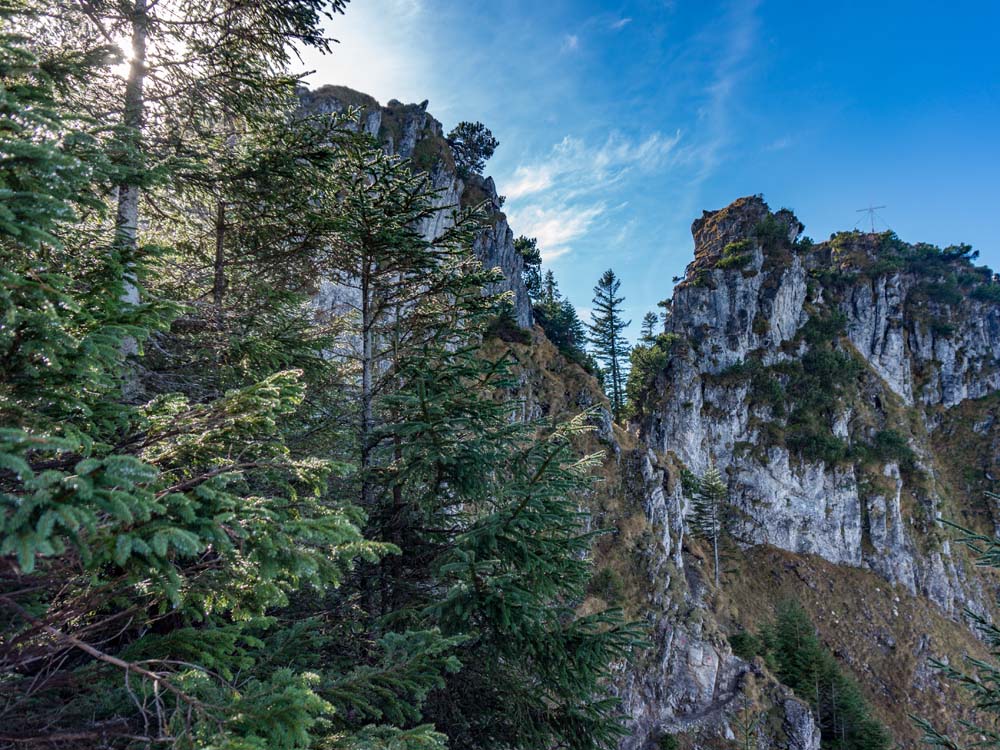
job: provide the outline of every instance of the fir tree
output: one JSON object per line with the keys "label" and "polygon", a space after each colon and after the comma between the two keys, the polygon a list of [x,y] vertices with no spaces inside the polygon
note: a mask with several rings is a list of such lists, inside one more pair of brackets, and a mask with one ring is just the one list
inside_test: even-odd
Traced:
{"label": "fir tree", "polygon": [[586,332],[573,304],[561,294],[552,271],[548,269],[540,285],[540,291],[533,307],[536,320],[545,332],[547,337],[559,350],[564,356],[591,372],[596,370],[592,359],[585,350]]}
{"label": "fir tree", "polygon": [[[125,339],[142,345],[174,310],[122,302],[129,276],[107,247],[116,230],[105,218],[116,209],[99,201],[117,177],[101,141],[62,116],[56,86],[95,75],[83,65],[50,64],[25,50],[21,39],[7,35],[0,46],[4,96],[3,129],[15,137],[4,145],[20,156],[0,164],[0,186],[17,189],[24,211],[7,213],[0,229],[0,294],[6,322],[0,331],[0,526],[3,692],[16,708],[5,715],[5,734],[18,742],[117,747],[154,743],[168,746],[299,747],[330,730],[325,718],[376,693],[384,705],[417,703],[453,663],[453,657],[432,649],[412,669],[399,666],[401,654],[416,653],[413,638],[382,644],[389,667],[359,670],[351,663],[339,680],[319,663],[272,662],[276,619],[270,615],[300,589],[336,587],[359,556],[372,560],[391,549],[362,539],[358,510],[325,497],[329,477],[347,468],[290,447],[306,403],[305,372],[262,357],[228,379],[228,392],[160,393],[142,406],[121,402]],[[402,731],[407,742],[425,745],[438,736],[426,729]],[[145,276],[149,256],[130,260],[133,274]],[[311,623],[285,621],[291,633],[305,633]],[[338,734],[345,745],[373,729]],[[290,223],[284,230],[294,235],[302,228]]]}
{"label": "fir tree", "polygon": [[659,320],[656,314],[652,312],[647,312],[642,319],[641,332],[641,342],[645,345],[650,345],[655,339],[655,332]]}
{"label": "fir tree", "polygon": [[797,603],[788,601],[779,606],[775,623],[762,633],[762,639],[768,650],[766,657],[782,683],[792,688],[796,694],[809,702],[813,709],[820,729],[823,747],[839,750],[884,750],[891,746],[891,739],[883,726],[871,716],[871,710],[856,682],[844,673],[831,653],[823,646],[809,617]]}
{"label": "fir tree", "polygon": [[606,385],[611,403],[613,416],[616,421],[622,417],[625,401],[626,363],[628,360],[629,346],[622,333],[632,321],[622,320],[621,307],[624,297],[617,296],[621,283],[610,268],[603,274],[594,290],[593,310],[588,328],[590,341],[596,358],[603,366]]}
{"label": "fir tree", "polygon": [[[413,352],[400,363],[400,387],[390,398],[396,421],[381,427],[381,434],[406,436],[392,469],[400,492],[392,498],[386,520],[408,557],[406,572],[395,570],[388,601],[396,617],[439,627],[444,634],[466,638],[456,653],[464,668],[447,678],[447,690],[430,696],[427,715],[457,746],[533,748],[558,744],[580,748],[612,746],[621,734],[613,703],[602,686],[610,660],[623,657],[636,637],[613,610],[582,617],[572,612],[590,577],[586,555],[592,536],[572,495],[586,484],[594,458],[580,460],[572,448],[574,436],[586,429],[584,416],[553,429],[511,419],[520,406],[495,397],[515,384],[508,360],[484,358],[480,350],[481,291],[470,289],[452,301],[462,310],[456,336],[430,343],[422,352]],[[445,598],[428,597],[428,592],[445,585]],[[426,580],[421,584],[419,561],[426,560]]]}
{"label": "fir tree", "polygon": [[708,541],[712,548],[714,579],[717,587],[720,582],[720,559],[719,550],[722,537],[726,530],[726,522],[728,495],[728,487],[719,470],[712,464],[697,481],[697,488],[691,503],[691,513],[689,521],[692,531],[695,535]]}

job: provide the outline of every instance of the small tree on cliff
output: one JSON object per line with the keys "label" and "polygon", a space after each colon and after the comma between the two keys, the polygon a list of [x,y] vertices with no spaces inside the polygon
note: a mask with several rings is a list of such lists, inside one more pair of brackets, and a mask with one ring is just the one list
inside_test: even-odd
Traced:
{"label": "small tree on cliff", "polygon": [[493,154],[499,143],[490,130],[482,122],[472,122],[462,121],[448,135],[447,140],[452,150],[459,176],[465,178],[472,174],[481,174],[486,162]]}
{"label": "small tree on cliff", "polygon": [[533,301],[538,299],[542,294],[541,255],[536,238],[529,238],[523,235],[514,240],[514,249],[521,255],[523,262],[522,278],[529,296]]}
{"label": "small tree on cliff", "polygon": [[641,341],[647,345],[651,344],[655,339],[655,330],[658,323],[658,318],[656,314],[652,312],[647,312],[642,319],[641,330]]}
{"label": "small tree on cliff", "polygon": [[692,511],[690,519],[691,530],[694,535],[707,540],[713,546],[714,580],[718,587],[720,581],[719,548],[721,538],[725,531],[725,508],[728,498],[728,487],[719,470],[713,465],[698,479],[692,503]]}
{"label": "small tree on cliff", "polygon": [[593,309],[589,326],[589,340],[593,347],[595,356],[604,366],[606,387],[611,401],[613,415],[616,420],[620,419],[624,405],[624,390],[629,350],[628,342],[623,335],[623,330],[632,322],[623,320],[621,304],[625,298],[617,296],[621,282],[610,268],[602,275],[594,289]]}

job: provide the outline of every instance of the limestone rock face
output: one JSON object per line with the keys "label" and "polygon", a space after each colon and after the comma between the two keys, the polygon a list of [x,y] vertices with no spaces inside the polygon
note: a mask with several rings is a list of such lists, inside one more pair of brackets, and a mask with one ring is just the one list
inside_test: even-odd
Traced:
{"label": "limestone rock face", "polygon": [[[797,241],[803,226],[790,211],[773,212],[755,195],[694,221],[695,258],[674,293],[664,328],[676,342],[667,368],[657,376],[634,429],[639,438],[638,458],[622,469],[641,478],[646,516],[658,533],[649,604],[655,647],[640,666],[622,678],[620,690],[634,734],[622,744],[626,750],[654,747],[658,736],[713,726],[716,736],[726,736],[742,681],[756,667],[734,656],[712,621],[718,615],[704,591],[706,578],[684,544],[686,501],[676,482],[669,493],[663,476],[681,466],[700,474],[712,463],[725,471],[736,516],[731,531],[743,549],[766,544],[797,555],[816,555],[834,564],[867,570],[929,603],[962,630],[964,608],[986,613],[995,594],[948,538],[939,519],[958,516],[964,507],[982,516],[982,504],[966,486],[953,486],[956,456],[941,452],[962,431],[978,452],[981,487],[994,480],[1000,429],[991,397],[1000,387],[1000,304],[991,301],[996,282],[988,271],[934,250],[924,261],[919,246],[903,246],[896,238],[848,233],[819,244]],[[795,415],[803,412],[790,383],[824,361],[809,354],[822,350],[838,354],[857,371],[827,404],[833,407],[810,415],[809,434],[837,448],[827,456],[796,441]],[[772,709],[783,712],[783,731],[766,746],[818,750],[821,736],[808,706],[790,694],[772,697]],[[918,669],[928,688],[932,681],[925,644]],[[989,295],[979,285],[995,285]],[[959,278],[960,296],[951,288]]]}
{"label": "limestone rock face", "polygon": [[[1000,385],[1000,305],[966,299],[948,307],[924,299],[930,282],[914,269],[876,273],[877,249],[865,246],[876,238],[855,234],[834,242],[804,247],[791,242],[801,231],[801,225],[789,211],[772,214],[761,198],[742,198],[721,211],[708,212],[694,224],[695,259],[675,293],[665,328],[686,343],[657,383],[656,406],[640,429],[646,444],[657,452],[672,453],[692,471],[703,472],[711,461],[727,469],[745,543],[767,543],[794,552],[815,554],[835,563],[867,567],[954,613],[978,602],[946,545],[928,548],[925,530],[936,525],[942,497],[922,479],[935,474],[934,459],[925,435],[939,417],[935,409],[917,409],[918,429],[900,423],[899,414],[914,406],[947,408],[995,392]],[[864,391],[841,400],[825,428],[855,453],[880,429],[900,430],[922,466],[909,471],[909,486],[894,461],[865,461],[864,477],[858,461],[827,462],[799,454],[775,434],[773,425],[786,426],[770,405],[755,403],[751,379],[729,376],[733,369],[752,359],[768,370],[764,377],[781,382],[780,364],[800,360],[810,346],[803,333],[809,319],[839,314],[844,327],[833,346],[857,358],[864,371]],[[715,268],[728,244],[748,240],[752,249],[743,268]],[[755,233],[765,220],[780,229],[770,249]],[[916,500],[919,513],[905,519],[902,505]]]}
{"label": "limestone rock face", "polygon": [[816,724],[809,706],[797,699],[790,697],[781,704],[784,711],[784,729],[787,739],[786,750],[819,750],[821,741],[820,729]]}
{"label": "limestone rock face", "polygon": [[300,100],[307,111],[322,113],[355,112],[355,127],[378,139],[386,151],[411,160],[415,168],[426,171],[437,194],[436,204],[441,209],[426,220],[420,230],[429,239],[438,237],[453,224],[453,211],[458,207],[470,207],[484,202],[491,221],[475,243],[473,250],[487,268],[501,268],[505,279],[495,291],[511,293],[514,316],[519,326],[530,329],[533,320],[531,303],[522,279],[523,262],[513,243],[514,236],[501,209],[502,203],[492,179],[473,174],[463,180],[458,174],[440,122],[426,112],[426,103],[407,105],[393,99],[383,107],[372,97],[342,86],[324,86],[314,90],[300,90]]}

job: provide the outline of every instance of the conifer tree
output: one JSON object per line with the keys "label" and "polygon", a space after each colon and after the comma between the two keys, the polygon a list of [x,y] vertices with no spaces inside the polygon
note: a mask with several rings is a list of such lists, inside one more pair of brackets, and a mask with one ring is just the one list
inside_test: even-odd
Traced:
{"label": "conifer tree", "polygon": [[514,240],[514,248],[520,255],[523,261],[524,267],[522,278],[529,296],[533,301],[540,297],[542,290],[541,263],[542,259],[536,238],[529,238],[522,235]]}
{"label": "conifer tree", "polygon": [[[421,748],[441,738],[427,728],[410,727],[416,706],[454,662],[445,642],[424,649],[418,635],[381,642],[382,657],[367,664],[321,664],[313,652],[304,660],[273,660],[281,644],[315,631],[314,620],[282,618],[288,628],[276,630],[274,614],[294,591],[337,586],[358,557],[373,560],[391,548],[362,539],[359,512],[324,495],[330,476],[347,468],[290,445],[307,402],[304,372],[262,357],[227,380],[228,392],[159,393],[142,406],[122,402],[123,340],[144,344],[177,310],[122,302],[129,278],[115,255],[105,252],[115,227],[103,219],[116,210],[101,200],[118,176],[100,140],[66,117],[58,92],[70,81],[86,86],[94,57],[68,55],[75,65],[38,58],[25,48],[25,38],[4,34],[0,43],[5,151],[15,157],[0,161],[0,185],[18,196],[0,227],[0,308],[5,314],[0,333],[0,596],[0,691],[7,697],[4,741],[77,747],[303,747],[321,733],[344,745],[376,746],[368,737]],[[333,735],[328,719],[336,711],[400,724],[398,728],[338,725]],[[133,259],[131,271],[144,276],[149,257]],[[305,228],[291,222],[283,231],[295,236]]]}
{"label": "conifer tree", "polygon": [[467,178],[474,174],[481,174],[487,160],[492,157],[499,143],[490,130],[483,123],[463,121],[458,124],[448,135],[447,139],[453,153],[457,170],[460,177]]}
{"label": "conifer tree", "polygon": [[650,345],[655,339],[655,333],[658,322],[658,318],[656,314],[652,312],[647,312],[643,317],[641,329],[641,340],[644,345]]}
{"label": "conifer tree", "polygon": [[[1000,629],[991,619],[966,611],[993,657],[988,660],[967,658],[964,664],[947,664],[936,660],[931,663],[945,679],[958,687],[972,699],[976,708],[975,714],[962,722],[960,736],[946,732],[925,717],[913,717],[924,732],[924,740],[928,745],[953,750],[962,750],[975,747],[1000,747],[1000,732],[997,728],[997,718],[1000,713],[1000,665],[997,658],[1000,654]],[[959,527],[955,527],[961,534],[959,541],[968,547],[978,565],[994,570],[1000,568],[1000,540]],[[987,491],[986,497],[993,502],[1000,501],[1000,495]]]}
{"label": "conifer tree", "polygon": [[717,587],[720,582],[720,563],[719,548],[722,537],[726,530],[726,522],[728,491],[727,485],[720,472],[715,466],[711,465],[697,481],[697,488],[691,503],[691,513],[689,521],[692,531],[695,535],[708,541],[712,547],[714,580]]}
{"label": "conifer tree", "polygon": [[891,740],[885,728],[871,716],[871,710],[856,682],[844,673],[829,650],[823,646],[807,613],[794,601],[786,601],[779,606],[776,619],[772,627],[765,629],[762,639],[768,650],[767,658],[781,681],[812,706],[820,729],[823,747],[839,750],[884,750],[891,746]]}
{"label": "conifer tree", "polygon": [[594,290],[593,309],[588,327],[589,337],[596,359],[603,365],[606,386],[611,403],[613,416],[616,421],[622,417],[625,403],[625,386],[629,346],[622,332],[632,323],[622,319],[621,307],[624,297],[617,297],[621,282],[610,268],[603,274]]}
{"label": "conifer tree", "polygon": [[[592,465],[574,447],[584,419],[555,426],[517,422],[512,363],[484,355],[484,326],[504,300],[482,293],[498,281],[470,253],[483,217],[459,211],[445,234],[428,240],[414,228],[441,209],[428,180],[334,118],[303,118],[289,98],[288,42],[324,46],[317,24],[320,3],[201,4],[138,1],[56,5],[18,23],[32,33],[0,39],[2,149],[0,239],[0,590],[0,692],[12,698],[3,733],[14,742],[78,747],[377,748],[611,746],[622,729],[607,687],[612,662],[625,658],[637,635],[614,611],[579,616],[592,535],[575,499]],[[108,43],[120,33],[131,36],[135,54],[125,81],[109,73]],[[346,293],[321,311],[311,302],[317,279]]]}
{"label": "conifer tree", "polygon": [[[586,482],[595,457],[579,460],[572,447],[574,436],[587,429],[584,415],[553,430],[511,419],[519,405],[496,397],[516,383],[509,361],[483,357],[479,344],[485,320],[479,287],[458,294],[465,270],[452,288],[459,313],[448,337],[430,341],[423,350],[410,353],[400,364],[400,387],[390,399],[397,421],[381,426],[381,434],[406,436],[392,469],[399,489],[387,521],[395,526],[393,537],[407,552],[407,573],[393,582],[389,598],[395,618],[408,618],[440,628],[445,635],[466,638],[456,652],[463,669],[446,678],[447,690],[430,696],[427,714],[456,746],[530,748],[558,745],[580,748],[611,747],[621,735],[613,703],[602,687],[610,661],[625,656],[636,635],[613,610],[583,617],[572,612],[590,576],[586,555],[592,539],[573,496]],[[426,594],[440,585],[447,590],[443,599]],[[420,561],[426,560],[426,581],[421,586]],[[439,310],[446,302],[425,300]]]}
{"label": "conifer tree", "polygon": [[585,351],[586,331],[572,303],[562,295],[552,271],[548,269],[541,284],[541,291],[533,307],[536,318],[548,338],[560,351],[566,357],[592,371],[593,367],[590,357]]}
{"label": "conifer tree", "polygon": [[[92,76],[69,97],[69,106],[103,121],[110,136],[108,147],[117,165],[115,227],[112,250],[129,264],[139,250],[143,192],[163,181],[172,166],[187,157],[187,146],[208,128],[219,128],[238,119],[282,107],[297,80],[286,71],[296,45],[330,51],[330,43],[321,26],[323,20],[343,11],[347,1],[297,0],[269,0],[243,5],[214,0],[194,2],[190,0],[129,0],[122,2],[102,0],[80,4],[61,2],[49,7],[40,4],[32,31],[40,47],[78,49],[89,55],[123,38],[127,72],[123,77],[107,72]],[[139,300],[133,273],[124,291],[131,302]]]}

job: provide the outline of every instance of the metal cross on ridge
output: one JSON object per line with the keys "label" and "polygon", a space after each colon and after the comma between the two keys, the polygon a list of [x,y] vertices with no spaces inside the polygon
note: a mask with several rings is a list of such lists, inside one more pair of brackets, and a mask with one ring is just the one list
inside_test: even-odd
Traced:
{"label": "metal cross on ridge", "polygon": [[[875,224],[877,216],[877,210],[884,209],[888,206],[882,205],[877,206],[871,205],[866,208],[859,209],[855,212],[867,214],[870,222],[871,230],[871,234],[875,234]],[[864,220],[863,216],[858,223]]]}

